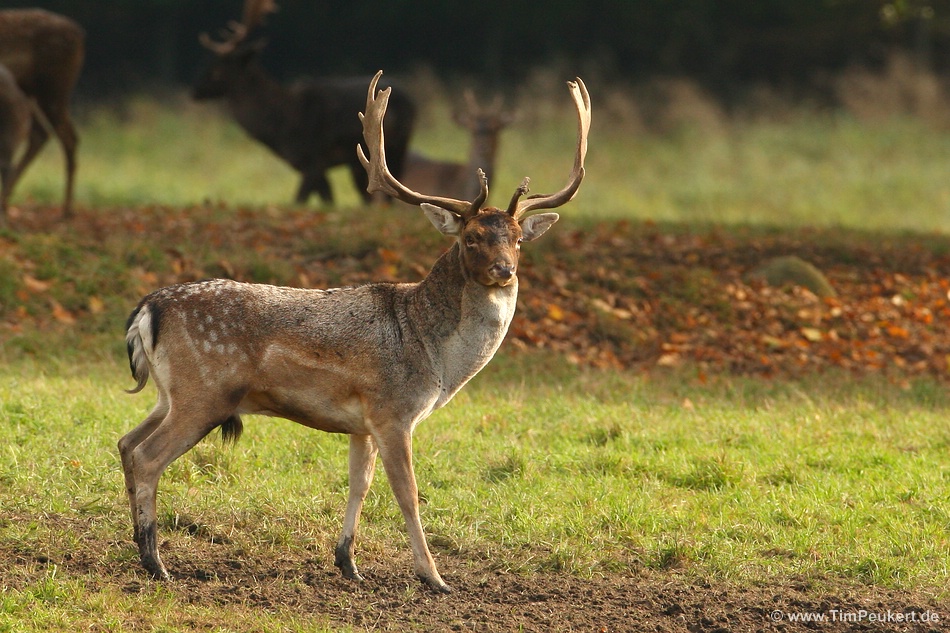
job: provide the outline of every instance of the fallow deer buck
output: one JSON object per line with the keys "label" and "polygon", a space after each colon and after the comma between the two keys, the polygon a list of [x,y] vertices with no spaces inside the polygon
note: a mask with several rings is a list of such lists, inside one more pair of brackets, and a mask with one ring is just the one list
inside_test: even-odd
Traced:
{"label": "fallow deer buck", "polygon": [[17,151],[26,141],[30,130],[32,113],[30,100],[20,89],[13,75],[6,67],[0,64],[0,225],[5,224],[5,214],[11,190],[11,182],[15,167],[14,158]]}
{"label": "fallow deer buck", "polygon": [[8,192],[12,189],[48,140],[51,130],[59,140],[65,156],[65,188],[63,215],[69,217],[72,209],[78,135],[70,115],[70,101],[83,65],[85,50],[85,32],[81,26],[65,16],[39,9],[10,9],[0,11],[0,62],[9,68],[21,90],[35,101],[28,145],[9,177]]}
{"label": "fallow deer buck", "polygon": [[380,283],[328,290],[301,289],[221,280],[202,281],[166,287],[146,296],[128,318],[127,341],[132,374],[137,384],[130,392],[139,392],[153,376],[159,400],[149,416],[118,442],[141,564],[156,577],[170,578],[158,552],[156,497],[159,478],[167,466],[220,425],[224,439],[237,439],[242,429],[241,414],[260,414],[282,417],[319,430],[349,435],[349,493],[341,534],[335,548],[335,563],[347,579],[362,579],[354,561],[354,542],[358,522],[379,454],[407,527],[417,576],[435,590],[449,592],[428,549],[419,515],[418,493],[412,462],[412,433],[417,424],[446,403],[491,359],[504,337],[514,313],[518,288],[517,271],[520,243],[538,238],[558,219],[557,213],[524,214],[559,207],[572,199],[582,181],[590,120],[590,100],[582,81],[568,83],[578,114],[578,137],[574,165],[567,185],[557,193],[520,199],[528,190],[526,177],[505,210],[484,206],[488,193],[487,180],[482,173],[480,193],[472,202],[410,191],[391,174],[385,159],[383,121],[392,90],[376,91],[381,72],[370,82],[362,124],[368,156],[360,146],[358,155],[369,176],[369,187],[421,208],[437,229],[455,241],[419,283]]}
{"label": "fallow deer buck", "polygon": [[480,188],[477,170],[482,169],[489,180],[493,177],[501,132],[515,120],[514,113],[505,109],[501,99],[496,97],[488,107],[479,104],[472,91],[466,90],[464,94],[464,104],[452,114],[455,123],[469,132],[471,138],[468,163],[463,163],[434,160],[412,151],[408,154],[404,176],[401,180],[410,189],[426,191],[432,195],[468,198],[476,196]]}
{"label": "fallow deer buck", "polygon": [[[259,39],[249,39],[249,34],[262,24],[266,15],[277,10],[274,0],[246,0],[241,23],[231,22],[224,41],[214,41],[205,33],[198,38],[214,55],[213,61],[195,83],[192,96],[197,100],[223,99],[235,120],[251,137],[260,142],[300,173],[301,177],[295,200],[304,204],[314,192],[325,202],[332,203],[335,198],[325,172],[333,167],[346,164],[358,189],[366,201],[370,199],[365,190],[368,183],[366,174],[353,152],[353,147],[361,141],[362,130],[354,114],[362,107],[367,78],[319,78],[284,86],[270,76],[257,61],[266,43]],[[397,90],[393,95],[392,132],[386,146],[395,175],[401,175],[415,119],[415,105],[407,94]]]}

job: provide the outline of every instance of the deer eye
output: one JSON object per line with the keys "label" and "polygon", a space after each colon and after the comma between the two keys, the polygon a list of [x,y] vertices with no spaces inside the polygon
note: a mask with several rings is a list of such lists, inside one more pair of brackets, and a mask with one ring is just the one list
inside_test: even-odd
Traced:
{"label": "deer eye", "polygon": [[465,238],[465,245],[469,248],[473,248],[477,247],[478,243],[478,239],[472,235],[470,235]]}

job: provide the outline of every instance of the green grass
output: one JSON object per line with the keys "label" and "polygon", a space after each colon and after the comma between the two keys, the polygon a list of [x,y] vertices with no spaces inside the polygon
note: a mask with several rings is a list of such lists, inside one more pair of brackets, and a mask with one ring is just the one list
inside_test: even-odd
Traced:
{"label": "green grass", "polygon": [[[923,380],[900,383],[830,374],[781,383],[715,375],[702,382],[689,372],[643,374],[575,369],[559,359],[503,353],[449,405],[417,429],[416,469],[424,502],[422,517],[437,560],[449,557],[527,574],[561,571],[582,576],[652,569],[743,584],[836,581],[913,590],[930,589],[945,597],[950,575],[950,475],[946,385]],[[329,629],[323,616],[230,603],[226,606],[195,603],[160,584],[127,585],[138,569],[115,444],[153,405],[153,391],[132,397],[120,326],[139,296],[182,271],[285,283],[328,254],[369,253],[367,268],[381,267],[380,246],[437,253],[442,243],[423,221],[384,223],[394,210],[360,210],[354,190],[344,194],[340,210],[285,222],[280,203],[292,198],[295,174],[207,106],[141,99],[116,110],[98,106],[84,111],[77,198],[93,225],[102,214],[123,214],[119,232],[64,226],[45,233],[5,230],[0,237],[0,510],[0,553],[14,571],[0,575],[0,630],[228,630],[285,631]],[[697,224],[817,225],[880,230],[868,243],[898,231],[948,231],[950,135],[899,119],[870,127],[840,115],[812,114],[781,123],[758,122],[652,136],[598,116],[597,93],[587,181],[566,214],[576,214],[575,229],[596,231],[598,219],[633,218],[677,223],[663,230],[688,230]],[[184,559],[222,536],[247,559],[330,560],[346,497],[346,441],[280,420],[248,418],[244,439],[232,449],[208,439],[168,468],[158,497],[163,544]],[[574,132],[566,91],[505,135],[494,193],[501,200],[528,173],[537,192],[560,187],[569,168]],[[360,557],[409,557],[403,522],[381,470],[363,511]],[[62,157],[52,145],[22,183],[14,200],[59,201]],[[443,106],[426,111],[437,123],[419,133],[419,148],[444,158],[465,156]],[[303,247],[288,237],[319,225],[323,238]],[[395,263],[397,279],[418,278],[413,258]],[[79,316],[78,324],[64,324],[49,316],[53,304]],[[353,279],[354,270],[333,268],[327,277]]]}
{"label": "green grass", "polygon": [[[594,112],[585,184],[567,214],[690,223],[753,224],[947,232],[950,228],[950,185],[944,175],[950,171],[950,134],[905,117],[865,124],[841,113],[804,111],[783,121],[748,120],[703,127],[685,125],[664,134],[651,134],[611,114],[592,86]],[[79,114],[81,138],[77,200],[88,206],[139,204],[187,205],[223,201],[237,205],[289,204],[297,187],[297,176],[289,167],[248,137],[213,104],[195,104],[182,95],[161,101],[137,97],[120,106],[88,106]],[[491,184],[494,204],[504,204],[523,176],[529,175],[536,193],[561,187],[570,169],[576,128],[567,91],[557,84],[545,89],[545,108],[520,103],[520,120],[503,133],[497,173]],[[413,148],[443,159],[463,161],[468,153],[467,135],[451,123],[448,106],[440,101],[422,108]],[[62,186],[62,153],[51,143],[17,189],[15,202],[32,199],[48,204],[60,201]],[[330,174],[342,208],[360,201],[346,171],[339,167]]]}
{"label": "green grass", "polygon": [[[859,584],[944,591],[950,580],[950,471],[944,458],[950,438],[944,422],[950,397],[937,385],[922,380],[902,389],[883,381],[852,382],[845,375],[788,384],[723,378],[703,384],[685,374],[652,376],[564,368],[547,374],[545,359],[502,356],[451,403],[416,430],[415,452],[425,526],[437,556],[486,561],[517,573],[562,571],[583,576],[651,568],[740,583],[840,580]],[[114,442],[152,406],[153,394],[125,396],[129,381],[119,360],[80,367],[26,362],[0,369],[0,431],[6,439],[0,466],[0,549],[28,554],[33,561],[91,558],[89,573],[76,575],[38,563],[17,566],[33,580],[7,579],[0,611],[0,631],[19,623],[64,630],[91,620],[114,621],[117,630],[131,617],[179,631],[167,615],[181,610],[201,622],[227,622],[228,615],[180,603],[181,597],[156,585],[138,597],[118,595],[103,570],[120,576],[139,565],[127,539],[130,528]],[[159,505],[164,537],[178,556],[208,548],[208,538],[226,536],[249,561],[275,555],[301,560],[329,556],[341,523],[346,491],[346,440],[279,420],[250,417],[241,443],[230,449],[211,437],[173,464],[162,479]],[[402,519],[381,472],[366,502],[361,539],[362,556],[398,554],[407,547]],[[253,615],[253,630],[285,630],[319,621],[279,612]]]}

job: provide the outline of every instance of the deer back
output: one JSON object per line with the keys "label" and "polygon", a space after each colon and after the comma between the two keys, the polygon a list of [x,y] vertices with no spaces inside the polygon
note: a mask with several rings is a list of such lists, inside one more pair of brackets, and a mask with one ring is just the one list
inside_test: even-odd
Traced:
{"label": "deer back", "polygon": [[[354,398],[375,408],[398,407],[400,416],[414,418],[445,404],[488,361],[500,345],[514,313],[517,284],[491,289],[469,278],[456,244],[440,257],[422,283],[381,283],[327,290],[313,290],[215,280],[171,286],[147,295],[130,318],[130,358],[135,366],[137,336],[142,336],[143,351],[161,384],[213,384],[242,404],[242,411],[279,415],[332,431],[358,432],[360,422],[347,414]],[[148,328],[133,327],[144,319]]]}

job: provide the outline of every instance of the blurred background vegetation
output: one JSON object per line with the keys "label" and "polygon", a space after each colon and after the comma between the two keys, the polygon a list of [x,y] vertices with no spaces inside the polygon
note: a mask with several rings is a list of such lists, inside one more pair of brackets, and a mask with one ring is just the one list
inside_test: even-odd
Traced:
{"label": "blurred background vegetation", "polygon": [[[562,82],[579,74],[589,86],[596,108],[587,178],[576,214],[678,222],[743,223],[932,231],[950,231],[950,133],[950,0],[591,0],[587,2],[457,1],[366,0],[362,2],[279,0],[279,9],[256,34],[268,40],[261,61],[268,72],[284,82],[319,75],[370,75],[379,69],[409,89],[419,108],[411,149],[444,160],[463,160],[469,144],[468,134],[452,122],[451,112],[463,88],[474,87],[484,100],[501,94],[518,118],[503,135],[493,191],[509,191],[528,172],[538,188],[559,186],[573,145],[573,111]],[[288,204],[296,187],[297,173],[243,131],[218,105],[192,102],[186,90],[212,57],[198,42],[199,33],[215,34],[242,13],[243,0],[14,0],[3,6],[40,6],[75,18],[87,31],[87,56],[73,105],[81,135],[77,201],[96,207],[136,204]],[[14,203],[58,204],[62,195],[62,154],[51,142],[15,192]],[[330,174],[342,208],[361,202],[339,167]]]}
{"label": "blurred background vegetation", "polygon": [[[539,67],[561,66],[586,78],[631,82],[671,76],[687,76],[727,103],[742,99],[751,86],[766,85],[829,100],[836,95],[828,77],[850,68],[883,69],[896,52],[906,55],[916,67],[943,73],[950,70],[950,0],[589,0],[585,2],[502,0],[409,0],[341,1],[281,0],[279,12],[269,18],[265,32],[270,42],[263,62],[276,76],[288,79],[300,75],[370,73],[382,67],[390,73],[407,73],[420,66],[433,68],[440,77],[463,76],[502,86],[521,81]],[[198,32],[216,33],[228,20],[240,18],[241,0],[15,0],[3,2],[4,7],[39,6],[73,17],[87,29],[87,58],[79,93],[86,97],[109,96],[148,84],[189,84],[207,55],[196,40]]]}

